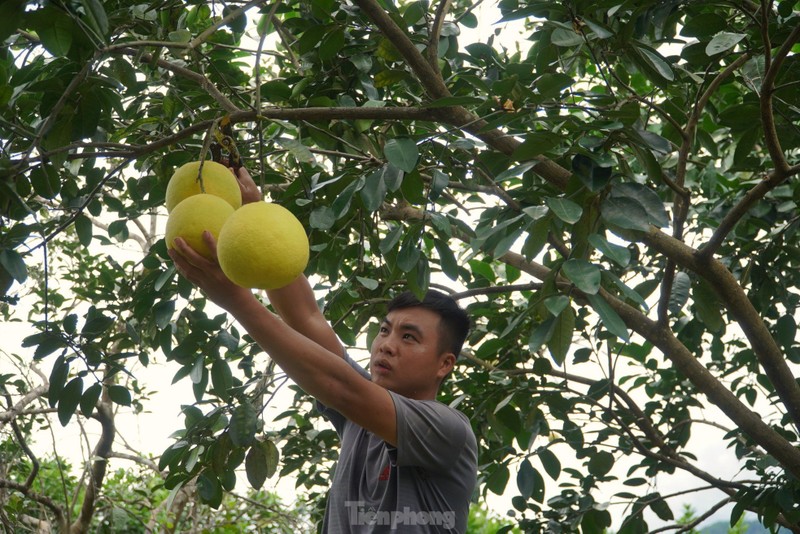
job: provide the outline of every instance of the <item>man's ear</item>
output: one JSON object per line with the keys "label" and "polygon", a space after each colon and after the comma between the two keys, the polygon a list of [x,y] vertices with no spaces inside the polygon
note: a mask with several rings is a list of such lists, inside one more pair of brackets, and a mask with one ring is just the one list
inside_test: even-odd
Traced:
{"label": "man's ear", "polygon": [[456,356],[451,352],[447,352],[440,355],[440,366],[437,372],[437,377],[440,381],[444,379],[453,369],[456,361]]}

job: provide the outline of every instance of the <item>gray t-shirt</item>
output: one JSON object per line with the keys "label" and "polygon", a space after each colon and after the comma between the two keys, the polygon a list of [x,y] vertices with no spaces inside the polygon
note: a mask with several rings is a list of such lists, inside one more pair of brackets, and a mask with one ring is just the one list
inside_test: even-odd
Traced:
{"label": "gray t-shirt", "polygon": [[[440,402],[432,400],[412,400],[390,391],[396,410],[398,447],[393,447],[372,433],[346,419],[343,415],[317,402],[322,413],[334,426],[340,436],[341,449],[329,494],[322,532],[331,534],[420,533],[465,533],[469,506],[477,475],[477,443],[468,419],[460,412]],[[346,355],[347,362],[368,380],[371,376],[358,364]]]}

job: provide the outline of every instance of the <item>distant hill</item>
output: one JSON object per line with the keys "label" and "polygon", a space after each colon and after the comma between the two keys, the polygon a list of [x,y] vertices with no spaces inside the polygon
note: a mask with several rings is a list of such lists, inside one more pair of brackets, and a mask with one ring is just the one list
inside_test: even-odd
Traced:
{"label": "distant hill", "polygon": [[[699,530],[701,534],[727,534],[730,528],[729,522],[725,521],[720,521],[706,526],[702,526]],[[769,534],[770,531],[762,525],[756,520],[745,521],[747,528],[744,532],[747,534]]]}

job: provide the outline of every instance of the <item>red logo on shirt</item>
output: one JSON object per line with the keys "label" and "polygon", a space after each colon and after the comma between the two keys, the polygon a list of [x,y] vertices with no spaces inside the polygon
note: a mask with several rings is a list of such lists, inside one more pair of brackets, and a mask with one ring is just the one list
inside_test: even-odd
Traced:
{"label": "red logo on shirt", "polygon": [[379,476],[379,481],[384,481],[389,480],[390,476],[390,466],[388,465],[384,468]]}

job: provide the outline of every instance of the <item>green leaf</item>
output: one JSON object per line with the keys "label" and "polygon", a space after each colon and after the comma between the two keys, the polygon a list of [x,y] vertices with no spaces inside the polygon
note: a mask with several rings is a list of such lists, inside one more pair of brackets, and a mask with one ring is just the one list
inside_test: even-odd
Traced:
{"label": "green leaf", "polygon": [[579,220],[583,212],[581,206],[570,200],[559,197],[546,197],[545,201],[547,205],[558,218],[569,224],[574,224]]}
{"label": "green leaf", "polygon": [[26,14],[31,28],[38,35],[44,48],[52,55],[58,57],[66,56],[73,44],[73,34],[80,31],[75,25],[71,17],[61,9],[49,5],[41,9]]}
{"label": "green leaf", "polygon": [[557,457],[550,449],[542,448],[537,453],[543,467],[552,480],[557,481],[561,472],[561,464]]}
{"label": "green leaf", "polygon": [[90,27],[95,31],[96,35],[104,40],[109,30],[109,24],[107,16],[102,4],[99,0],[81,0],[85,15],[84,18]]}
{"label": "green leaf", "polygon": [[408,241],[403,244],[397,257],[397,267],[402,271],[408,273],[416,266],[421,256],[421,252],[418,246],[414,242]]}
{"label": "green leaf", "polygon": [[307,146],[297,139],[281,138],[276,141],[285,148],[299,163],[316,164],[316,160],[314,156]]}
{"label": "green leaf", "polygon": [[77,409],[80,402],[83,389],[83,379],[79,376],[69,381],[64,387],[59,397],[57,412],[59,420],[62,426],[66,426]]}
{"label": "green leaf", "polygon": [[529,460],[526,457],[520,464],[517,473],[517,486],[521,496],[527,500],[532,496],[535,488],[537,479],[536,472]]}
{"label": "green leaf", "polygon": [[358,276],[356,276],[356,280],[363,286],[368,289],[373,290],[377,289],[379,286],[379,282],[375,279]]}
{"label": "green leaf", "polygon": [[594,159],[582,154],[576,154],[573,158],[571,163],[572,171],[590,191],[595,192],[605,188],[611,179],[612,171],[611,167],[606,165],[602,165]]}
{"label": "green leaf", "polygon": [[669,300],[668,309],[673,316],[677,316],[688,301],[689,294],[691,286],[691,278],[687,273],[680,271],[675,274],[672,286]]}
{"label": "green leaf", "polygon": [[245,461],[246,476],[252,488],[260,490],[267,478],[267,461],[265,453],[261,446],[261,443],[257,441],[248,451]]}
{"label": "green leaf", "polygon": [[449,184],[449,176],[439,169],[434,169],[432,172],[432,176],[429,196],[432,203],[439,198],[441,194]]}
{"label": "green leaf", "polygon": [[712,56],[726,51],[732,48],[747,36],[745,35],[747,34],[726,32],[720,32],[711,39],[707,45],[705,50],[707,55]]}
{"label": "green leaf", "polygon": [[658,52],[644,47],[640,47],[636,49],[640,54],[642,58],[648,65],[654,69],[657,74],[667,81],[673,81],[675,78],[674,72],[671,67]]}
{"label": "green leaf", "polygon": [[386,164],[380,169],[373,172],[366,177],[363,188],[359,192],[366,209],[370,212],[377,211],[381,206],[386,196],[388,190],[385,177],[389,171],[390,165]]}
{"label": "green leaf", "polygon": [[229,431],[232,443],[237,447],[246,447],[251,445],[254,439],[257,428],[257,415],[251,403],[245,399],[234,410],[231,416]]}
{"label": "green leaf", "polygon": [[230,395],[229,391],[233,384],[233,379],[230,367],[226,361],[220,358],[216,358],[211,365],[211,378],[213,389],[217,395],[224,399],[229,399]]}
{"label": "green leaf", "polygon": [[579,259],[569,259],[561,266],[564,273],[575,285],[580,290],[585,293],[592,294],[596,294],[599,290],[601,283],[601,271],[597,266],[585,260]]}
{"label": "green leaf", "polygon": [[434,239],[434,245],[438,254],[442,271],[447,277],[454,281],[458,279],[459,273],[459,264],[453,251],[449,244],[445,241],[440,239]]}
{"label": "green leaf", "polygon": [[0,251],[0,264],[17,282],[22,283],[26,281],[28,272],[26,264],[21,255],[12,249],[5,248]]}
{"label": "green leaf", "polygon": [[674,520],[674,516],[669,506],[664,498],[658,493],[653,493],[646,496],[644,499],[649,502],[649,506],[658,517],[664,521],[670,521]]}
{"label": "green leaf", "polygon": [[197,479],[197,489],[202,502],[215,509],[219,507],[222,500],[223,494],[221,485],[217,477],[208,471],[204,471]]}
{"label": "green leaf", "polygon": [[[575,81],[572,77],[564,73],[550,73],[548,72],[543,74],[534,81],[534,86],[543,97],[548,98],[556,98],[560,96],[563,91],[573,85]],[[543,134],[554,135],[547,132],[536,132]]]}
{"label": "green leaf", "polygon": [[538,156],[546,153],[560,144],[562,140],[561,136],[550,132],[531,132],[526,135],[523,141],[514,151],[511,157],[517,161],[522,161],[531,160]]}
{"label": "green leaf", "polygon": [[610,452],[599,450],[592,455],[587,463],[587,468],[590,474],[599,477],[604,476],[610,472],[614,464],[614,456]]}
{"label": "green leaf", "polygon": [[[310,227],[324,231],[331,229],[336,222],[336,216],[331,206],[325,205],[315,207],[309,217],[309,223]],[[375,211],[376,208],[369,211]]]}
{"label": "green leaf", "polygon": [[132,402],[131,394],[129,390],[124,386],[117,384],[113,384],[108,386],[108,391],[110,399],[115,403],[124,406],[130,406]]}
{"label": "green leaf", "polygon": [[279,451],[272,440],[265,440],[263,441],[257,441],[250,449],[245,460],[246,473],[248,480],[253,488],[257,490],[261,488],[265,480],[273,476],[276,472],[279,461]]}
{"label": "green leaf", "polygon": [[385,255],[395,248],[397,244],[402,236],[403,230],[403,226],[398,224],[398,225],[392,227],[391,229],[381,241],[379,245],[379,249],[381,253]]}
{"label": "green leaf", "polygon": [[[722,313],[722,306],[716,293],[707,281],[703,279],[699,279],[692,289],[693,303],[695,311],[699,319],[705,324],[707,329],[713,333],[721,333],[725,327],[725,322]],[[780,338],[776,336],[776,338],[780,343]],[[792,341],[795,337],[792,333]],[[780,325],[781,320],[777,321]],[[785,347],[791,346],[791,344]]]}
{"label": "green leaf", "polygon": [[510,476],[509,470],[506,465],[501,464],[496,466],[486,482],[487,489],[498,495],[503,495]]}
{"label": "green leaf", "polygon": [[395,138],[388,140],[384,148],[384,153],[389,163],[406,172],[413,172],[419,158],[419,152],[416,144],[412,139],[406,138]]}
{"label": "green leaf", "polygon": [[553,331],[547,345],[552,358],[556,364],[560,366],[564,361],[572,344],[572,339],[575,328],[575,317],[572,308],[568,307],[563,310],[556,319]]}
{"label": "green leaf", "polygon": [[320,60],[325,61],[335,58],[345,44],[345,36],[343,28],[337,26],[333,31],[327,33],[320,43],[319,52],[319,56]]}
{"label": "green leaf", "polygon": [[33,169],[30,174],[31,185],[36,193],[44,198],[51,199],[56,197],[60,191],[61,183],[58,173],[51,165],[43,165]]}
{"label": "green leaf", "polygon": [[629,230],[649,231],[650,225],[650,217],[643,207],[633,199],[626,197],[614,197],[610,196],[605,198],[601,204],[601,216],[604,221],[610,225]]}
{"label": "green leaf", "polygon": [[172,31],[168,33],[168,38],[171,42],[180,43],[189,43],[192,38],[192,34],[189,30],[185,29],[181,29],[179,30]]}
{"label": "green leaf", "polygon": [[80,400],[80,409],[85,418],[90,418],[99,400],[102,390],[102,386],[98,381],[84,391]]}
{"label": "green leaf", "polygon": [[546,343],[550,340],[556,327],[557,318],[553,316],[550,316],[542,322],[534,329],[529,338],[528,345],[530,352],[536,352]]}
{"label": "green leaf", "polygon": [[775,338],[778,343],[786,349],[790,347],[795,343],[797,331],[797,325],[793,316],[789,314],[781,316],[776,322],[775,327]]}
{"label": "green leaf", "polygon": [[599,295],[588,294],[586,297],[593,309],[599,316],[606,329],[612,334],[626,342],[629,342],[629,333],[624,322],[610,305]]}
{"label": "green leaf", "polygon": [[87,247],[91,244],[93,233],[92,221],[86,216],[80,213],[75,219],[74,223],[77,236],[79,241],[82,246]]}
{"label": "green leaf", "polygon": [[598,234],[593,234],[588,237],[589,243],[601,252],[606,257],[613,261],[622,267],[626,267],[630,263],[631,257],[630,251],[627,247],[609,242],[605,237]]}
{"label": "green leaf", "polygon": [[59,356],[54,363],[53,367],[49,376],[48,398],[50,407],[55,407],[60,398],[62,392],[64,388],[69,371],[69,361],[63,356]]}
{"label": "green leaf", "polygon": [[7,0],[0,3],[0,44],[15,32],[22,22],[25,10],[27,4],[27,0]]}

